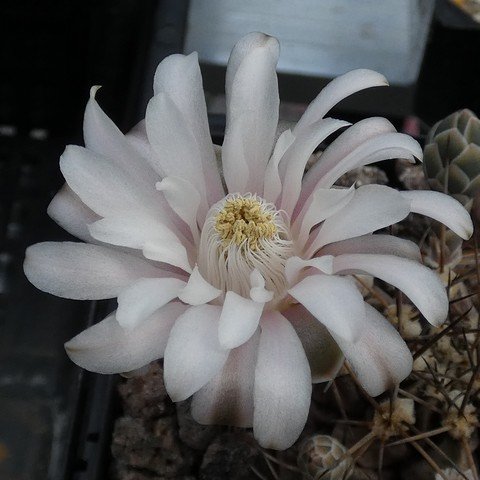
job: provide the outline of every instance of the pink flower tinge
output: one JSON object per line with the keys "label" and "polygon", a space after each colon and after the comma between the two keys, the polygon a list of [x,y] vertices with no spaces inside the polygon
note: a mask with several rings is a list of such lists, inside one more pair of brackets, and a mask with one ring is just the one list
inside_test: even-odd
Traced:
{"label": "pink flower tinge", "polygon": [[410,137],[397,132],[385,118],[368,118],[348,127],[333,141],[305,175],[305,167],[315,148],[330,135],[350,124],[323,116],[340,100],[364,88],[388,85],[383,76],[370,70],[355,70],[333,80],[314,100],[293,129],[278,130],[279,101],[276,68],[280,46],[275,38],[253,32],[239,41],[231,53],[226,76],[227,123],[223,146],[212,145],[197,55],[172,55],[160,63],[154,78],[154,95],[147,107],[145,119],[124,136],[96,103],[94,87],[85,111],[84,134],[86,147],[67,146],[59,164],[67,183],[51,202],[48,213],[60,226],[86,243],[49,242],[33,245],[26,251],[25,274],[42,291],[70,299],[118,299],[118,309],[100,322],[81,333],[65,344],[70,359],[87,370],[109,374],[133,371],[163,356],[165,385],[172,400],[181,402],[192,395],[192,414],[197,421],[251,427],[261,446],[283,450],[293,444],[303,430],[309,410],[312,384],[333,379],[346,358],[366,390],[375,396],[407,377],[412,367],[411,353],[393,326],[363,299],[351,275],[361,273],[380,278],[403,291],[431,324],[441,325],[449,309],[446,292],[437,274],[421,264],[419,249],[414,243],[384,234],[371,234],[403,219],[411,212],[431,216],[466,239],[473,233],[471,219],[459,202],[436,191],[399,192],[383,185],[339,188],[334,183],[347,171],[374,162],[399,157],[414,161],[422,157],[421,147]]}

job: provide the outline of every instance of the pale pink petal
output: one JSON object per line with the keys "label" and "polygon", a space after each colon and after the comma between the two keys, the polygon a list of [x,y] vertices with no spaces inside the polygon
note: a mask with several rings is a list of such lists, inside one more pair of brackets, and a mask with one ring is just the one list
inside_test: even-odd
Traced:
{"label": "pale pink petal", "polygon": [[244,344],[230,351],[226,364],[218,374],[197,392],[193,396],[191,407],[191,414],[196,421],[202,424],[227,425],[247,428],[253,426],[253,394],[255,374],[255,368],[259,336],[257,332]]}
{"label": "pale pink petal", "polygon": [[33,245],[27,249],[24,265],[24,270],[28,280],[41,290],[61,297],[82,300],[88,299],[92,300],[116,297],[121,290],[142,277],[161,277],[167,274],[138,257],[102,246],[69,242],[45,242]]}
{"label": "pale pink petal", "polygon": [[250,299],[245,298],[229,290],[226,294],[219,323],[218,338],[222,347],[229,349],[235,348],[246,342],[253,334],[256,330],[264,307],[264,303],[256,302]]}
{"label": "pale pink petal", "polygon": [[98,220],[100,217],[84,204],[80,199],[70,188],[66,183],[54,197],[50,203],[47,210],[48,215],[60,226],[69,233],[86,242],[95,243],[94,239],[89,233],[87,225]]}
{"label": "pale pink petal", "polygon": [[69,186],[80,198],[84,203],[100,216],[117,215],[133,210],[142,211],[159,217],[168,220],[168,218],[159,207],[158,193],[155,189],[155,178],[151,178],[151,185],[148,189],[133,176],[106,158],[95,154],[82,147],[69,145],[65,150],[60,159],[60,168]]}
{"label": "pale pink petal", "polygon": [[159,65],[156,71],[154,81],[154,94],[165,92],[177,107],[194,138],[200,155],[205,182],[208,187],[206,192],[209,206],[220,200],[224,194],[219,172],[217,167],[208,123],[207,112],[203,90],[201,74],[198,62],[198,56],[196,51],[188,56],[177,54],[165,58]]}
{"label": "pale pink petal", "polygon": [[285,277],[289,285],[293,285],[299,281],[299,276],[302,270],[306,268],[312,267],[324,273],[329,274],[333,273],[333,256],[329,255],[328,255],[306,260],[296,256],[288,258],[285,265]]}
{"label": "pale pink petal", "polygon": [[187,283],[179,293],[179,299],[185,303],[192,305],[199,305],[207,303],[218,297],[223,292],[216,288],[203,278],[199,271],[198,266],[195,267]]}
{"label": "pale pink petal", "polygon": [[365,273],[379,278],[384,281],[393,285],[405,293],[430,323],[436,326],[441,325],[447,317],[449,304],[445,288],[437,274],[428,268],[412,260],[391,255],[363,254],[345,254],[334,258],[334,273],[350,274],[354,272]]}
{"label": "pale pink petal", "polygon": [[250,174],[249,164],[246,160],[249,154],[247,146],[247,137],[250,120],[248,114],[244,114],[237,117],[235,121],[235,127],[225,132],[225,136],[222,148],[222,159],[221,161],[227,189],[230,193],[234,192],[243,193],[247,192]]}
{"label": "pale pink petal", "polygon": [[[109,214],[127,208],[123,201],[130,205],[133,198],[136,207],[140,207],[144,213],[148,210],[151,214],[181,231],[182,227],[181,222],[171,211],[163,196],[155,192],[155,182],[161,178],[152,168],[146,158],[151,158],[151,149],[145,136],[145,121],[140,122],[128,136],[124,136],[100,108],[93,95],[87,105],[84,124],[85,142],[90,151],[75,147],[69,146],[62,157],[60,165],[67,182],[85,203],[101,216],[106,216],[105,209],[111,206],[111,199],[118,200],[118,209],[109,209]],[[67,172],[70,178],[67,178],[63,169]],[[104,198],[109,196],[110,200]]]}
{"label": "pale pink petal", "polygon": [[[109,117],[105,113],[100,107],[95,97],[101,86],[93,86],[90,90],[90,97],[85,110],[84,119],[84,139],[86,148],[102,156],[110,158],[110,160],[123,168],[130,168],[129,165],[132,161],[132,151],[123,134]],[[144,167],[148,168],[147,163]]]}
{"label": "pale pink petal", "polygon": [[376,234],[372,235],[370,234],[329,244],[322,248],[318,253],[320,255],[333,255],[335,256],[343,254],[358,253],[392,255],[408,258],[416,261],[421,262],[421,253],[419,247],[412,241],[396,237],[392,235]]}
{"label": "pale pink petal", "polygon": [[85,330],[65,344],[66,353],[74,363],[87,370],[104,374],[110,374],[128,372],[138,369],[163,356],[171,328],[178,316],[182,314],[187,307],[180,303],[176,302],[167,305],[154,313],[133,331],[128,331],[121,327],[115,317],[115,312],[102,321]]}
{"label": "pale pink petal", "polygon": [[224,367],[230,351],[221,347],[218,340],[218,323],[222,307],[210,305],[192,306],[182,315],[178,318],[172,330],[165,350],[164,367],[164,376],[165,386],[170,397],[175,402],[185,400],[211,380]]}
{"label": "pale pink petal", "polygon": [[166,241],[161,240],[159,241],[155,241],[144,243],[142,250],[143,254],[146,258],[171,265],[179,268],[189,273],[192,273],[191,263],[189,259],[188,251],[182,243]]}
{"label": "pale pink petal", "polygon": [[296,238],[296,242],[301,250],[307,241],[311,231],[314,227],[346,206],[355,195],[355,186],[353,185],[347,189],[337,188],[325,189],[317,188],[307,202],[292,226],[292,230]]}
{"label": "pale pink petal", "polygon": [[182,114],[175,103],[166,92],[160,92],[151,98],[147,106],[145,122],[147,135],[149,141],[155,154],[150,160],[154,169],[162,176],[176,176],[188,180],[200,191],[204,192],[204,181],[202,173],[200,153],[197,149],[196,141]]}
{"label": "pale pink petal", "polygon": [[295,215],[300,211],[308,197],[312,194],[318,182],[325,174],[336,166],[345,157],[364,143],[370,139],[385,133],[391,133],[396,131],[394,126],[386,119],[378,117],[373,117],[359,121],[343,132],[327,147],[318,160],[309,170],[305,175],[303,180],[302,189],[299,201],[295,210]]}
{"label": "pale pink petal", "polygon": [[258,33],[252,33],[242,38],[233,49],[227,68],[226,81],[226,90],[227,112],[225,137],[222,150],[224,177],[229,191],[244,193],[248,191],[262,194],[265,167],[272,151],[278,120],[279,97],[276,69],[279,53],[278,41],[272,37]]}
{"label": "pale pink petal", "polygon": [[411,212],[425,215],[442,223],[452,230],[458,235],[465,240],[471,237],[473,230],[473,224],[469,214],[465,208],[456,200],[450,196],[439,192],[415,190],[417,191],[404,191],[400,192],[404,198],[408,199],[411,203]]}
{"label": "pale pink petal", "polygon": [[170,264],[190,272],[191,268],[189,258],[189,252],[193,249],[185,239],[180,240],[169,228],[159,222],[139,214],[135,216],[127,213],[123,216],[104,218],[90,225],[88,229],[94,238],[102,242],[141,250],[146,258]]}
{"label": "pale pink petal", "polygon": [[138,249],[142,248],[144,244],[148,241],[162,240],[166,242],[180,242],[178,236],[169,228],[161,222],[139,212],[126,211],[123,215],[108,216],[88,225],[88,229],[93,238],[100,241],[114,245]]}
{"label": "pale pink petal", "polygon": [[408,135],[400,133],[384,133],[368,140],[343,158],[333,167],[324,174],[316,184],[317,187],[328,188],[332,186],[341,176],[349,171],[362,166],[385,160],[391,159],[402,158],[414,162],[416,157],[421,161],[423,157],[423,152],[421,147],[418,142]]}
{"label": "pale pink petal", "polygon": [[[114,198],[124,199],[124,190],[133,190],[139,205],[143,206],[143,211],[149,211],[157,217],[161,216],[163,223],[169,223],[181,231],[178,218],[169,218],[171,212],[163,196],[156,193],[154,188],[156,181],[160,179],[150,165],[147,159],[151,157],[151,148],[146,137],[145,122],[141,122],[125,137],[101,109],[95,99],[94,95],[98,87],[92,87],[91,96],[85,111],[84,128],[85,143],[90,152],[79,152],[80,147],[68,147],[63,156],[69,155],[75,158],[67,159],[67,163],[77,161],[82,163],[64,167],[76,178],[70,180],[81,189],[81,193],[71,184],[72,188],[92,210],[105,217],[82,196],[87,194],[86,190],[90,192],[88,199],[92,200],[92,192],[98,196],[104,194]],[[72,152],[68,152],[68,148],[77,148]],[[96,205],[103,202],[97,198]]]}
{"label": "pale pink petal", "polygon": [[342,353],[338,346],[326,328],[301,305],[296,305],[282,312],[285,317],[290,321],[301,341],[311,368],[312,383],[320,383],[334,379],[343,364],[344,358]]}
{"label": "pale pink petal", "polygon": [[325,220],[308,249],[308,257],[326,244],[364,235],[396,223],[406,217],[410,211],[408,201],[401,196],[399,192],[389,187],[378,185],[364,185],[357,189],[353,198],[345,207]]}
{"label": "pale pink petal", "polygon": [[154,312],[168,303],[177,297],[180,290],[185,285],[184,281],[174,278],[141,278],[118,294],[118,307],[116,317],[119,324],[126,329],[131,330],[139,326],[144,321]]}
{"label": "pale pink petal", "polygon": [[272,50],[272,55],[278,56],[279,45],[275,38],[271,37],[260,32],[251,32],[240,39],[235,45],[231,52],[228,62],[228,67],[226,72],[225,87],[225,91],[228,101],[232,94],[234,80],[237,73],[238,69],[244,60],[246,56],[257,49],[268,47]]}
{"label": "pale pink petal", "polygon": [[300,303],[316,318],[330,330],[348,341],[355,341],[359,336],[363,317],[365,316],[363,298],[352,279],[326,275],[313,275],[305,278],[295,286],[289,289],[289,293]]}
{"label": "pale pink petal", "polygon": [[146,112],[146,129],[149,141],[152,147],[152,154],[150,161],[153,167],[161,177],[168,176],[175,176],[190,182],[196,190],[200,193],[202,200],[199,207],[203,216],[208,209],[206,195],[206,185],[203,173],[201,153],[198,149],[196,140],[177,106],[166,93],[159,93],[149,101]]}
{"label": "pale pink petal", "polygon": [[153,185],[152,179],[153,171],[148,163],[130,143],[123,134],[107,115],[102,110],[95,99],[95,95],[99,87],[95,86],[90,89],[90,98],[86,107],[83,126],[85,145],[88,149],[100,156],[108,158],[110,163],[115,167],[119,167],[133,177],[132,181],[137,182],[145,187]]}
{"label": "pale pink petal", "polygon": [[273,153],[266,167],[263,188],[263,198],[269,202],[276,204],[282,189],[282,184],[279,172],[279,163],[284,154],[294,141],[296,139],[288,128],[279,137],[275,145]]}
{"label": "pale pink petal", "polygon": [[305,425],[309,410],[312,389],[310,368],[302,344],[290,322],[278,312],[273,311],[264,314],[261,323],[261,330],[255,374],[254,395],[254,415],[253,426],[254,436],[262,447],[282,450],[288,448],[297,440]]}
{"label": "pale pink petal", "polygon": [[197,217],[199,206],[201,202],[201,196],[191,183],[178,177],[174,177],[170,176],[165,178],[156,184],[156,188],[163,193],[168,203],[174,212],[188,225],[195,243],[198,244],[199,240],[199,230],[197,222]]}
{"label": "pale pink petal", "polygon": [[146,124],[145,119],[143,119],[135,125],[125,136],[126,139],[129,143],[137,152],[141,156],[146,159],[150,158],[151,152],[151,147],[148,141],[146,130]]}
{"label": "pale pink petal", "polygon": [[294,134],[298,133],[308,126],[324,117],[326,113],[340,101],[356,92],[369,88],[377,86],[388,86],[388,82],[384,76],[374,71],[365,69],[357,69],[346,73],[332,80],[318,95],[310,104],[294,129]]}
{"label": "pale pink petal", "polygon": [[255,268],[250,275],[250,282],[251,288],[249,293],[252,300],[256,302],[262,303],[266,303],[272,300],[274,293],[265,289],[265,280],[259,271]]}
{"label": "pale pink petal", "polygon": [[344,121],[327,118],[318,121],[304,128],[297,134],[295,140],[288,149],[283,156],[279,166],[280,176],[283,180],[281,208],[291,215],[296,204],[299,198],[302,185],[302,180],[307,162],[317,146],[330,135],[343,127],[351,125]]}
{"label": "pale pink petal", "polygon": [[410,374],[412,367],[412,356],[405,342],[393,326],[379,313],[371,305],[365,304],[367,317],[362,326],[361,337],[355,342],[349,342],[331,332],[351,366],[360,383],[371,396],[376,396],[398,384]]}

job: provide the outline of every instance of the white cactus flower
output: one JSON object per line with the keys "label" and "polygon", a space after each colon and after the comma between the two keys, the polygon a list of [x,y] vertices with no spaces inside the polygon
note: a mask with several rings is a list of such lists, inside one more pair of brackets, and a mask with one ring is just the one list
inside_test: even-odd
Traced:
{"label": "white cactus flower", "polygon": [[411,353],[396,330],[375,309],[365,303],[350,274],[371,274],[401,289],[433,325],[441,325],[449,310],[445,289],[435,273],[420,263],[419,249],[413,242],[374,232],[400,221],[411,212],[432,216],[466,239],[473,233],[470,218],[460,203],[436,191],[399,192],[386,186],[372,185],[339,189],[333,185],[346,171],[377,161],[399,157],[413,160],[422,156],[421,147],[382,118],[370,118],[350,126],[333,141],[305,176],[305,166],[315,148],[330,135],[350,124],[323,116],[340,100],[362,89],[388,84],[383,76],[370,70],[355,70],[334,80],[314,100],[294,128],[277,133],[279,100],[276,71],[279,49],[277,39],[254,32],[241,39],[231,53],[226,76],[227,124],[221,153],[222,171],[217,168],[215,148],[211,141],[197,55],[172,55],[161,62],[154,78],[154,95],[147,107],[145,120],[124,136],[97,105],[94,87],[85,112],[84,132],[86,148],[68,145],[59,163],[67,184],[51,202],[48,214],[66,230],[86,243],[49,242],[33,245],[26,251],[25,274],[42,291],[70,299],[95,299],[118,298],[118,309],[99,323],[82,332],[65,345],[71,360],[88,370],[108,374],[132,371],[164,356],[164,381],[171,400],[182,401],[193,395],[192,414],[200,423],[225,423],[251,428],[262,447],[284,449],[295,443],[305,424],[309,409],[312,383],[334,378],[345,356],[368,393],[376,396],[408,375],[412,365]]}

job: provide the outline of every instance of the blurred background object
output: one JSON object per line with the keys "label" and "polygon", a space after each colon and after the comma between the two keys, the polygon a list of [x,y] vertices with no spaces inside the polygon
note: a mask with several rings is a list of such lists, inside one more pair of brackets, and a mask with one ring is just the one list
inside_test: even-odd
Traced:
{"label": "blurred background object", "polygon": [[480,23],[480,0],[450,0],[453,4],[461,9],[471,17],[475,21]]}
{"label": "blurred background object", "polygon": [[248,31],[261,31],[278,38],[282,49],[278,67],[278,72],[317,77],[334,77],[356,68],[368,68],[380,71],[395,85],[409,85],[416,81],[434,8],[434,0],[407,0],[400,2],[394,0],[353,2],[349,0],[325,0],[320,4],[314,0],[291,1],[287,0],[277,0],[237,2],[233,0],[191,0],[188,18],[185,48],[187,52],[198,51],[200,60],[210,64],[226,65],[229,53],[238,39]]}
{"label": "blurred background object", "polygon": [[224,81],[227,53],[238,38],[255,29],[280,37],[282,49],[279,71],[282,119],[296,120],[330,77],[357,67],[372,68],[385,74],[394,87],[368,90],[344,101],[335,112],[352,121],[371,115],[385,115],[400,128],[407,116],[415,115],[430,125],[453,111],[468,107],[478,114],[480,109],[478,48],[480,44],[480,25],[450,0],[376,0],[344,0],[319,2],[314,0],[280,0],[263,2],[222,0],[45,0],[3,1],[0,19],[0,431],[0,479],[5,480],[106,480],[109,460],[111,427],[116,408],[115,377],[93,375],[76,368],[67,358],[62,344],[89,324],[98,320],[112,307],[102,302],[91,304],[59,299],[37,291],[25,278],[21,267],[26,246],[42,240],[73,240],[46,216],[47,205],[63,183],[57,161],[66,144],[82,144],[82,115],[91,85],[104,85],[97,96],[102,107],[124,132],[141,119],[152,90],[153,74],[158,63],[169,53],[199,51],[214,140],[221,143],[224,125]]}
{"label": "blurred background object", "polygon": [[[368,68],[382,72],[394,87],[386,98],[376,91],[367,91],[344,102],[348,110],[366,113],[371,110],[371,104],[376,105],[376,113],[404,115],[412,108],[413,97],[411,86],[416,82],[424,52],[435,4],[435,0],[406,0],[399,2],[395,0],[366,0],[359,2],[348,0],[327,0],[320,3],[315,0],[279,0],[237,2],[233,0],[190,0],[185,46],[186,52],[198,51],[200,60],[205,64],[207,90],[222,92],[223,73],[230,51],[237,39],[250,31],[261,31],[279,38],[281,45],[281,54],[278,66],[280,89],[283,100],[303,104],[316,95],[320,85],[326,84],[328,79],[356,68]],[[290,115],[295,121],[301,113],[301,107],[296,115],[292,107]]]}
{"label": "blurred background object", "polygon": [[471,17],[449,0],[437,0],[435,15],[435,21],[431,30],[430,36],[416,89],[414,108],[416,113],[426,122],[431,125],[455,111],[467,108],[478,114],[480,110],[480,98],[478,80],[480,73],[480,62],[473,60],[477,58],[480,45],[480,23],[475,22]]}
{"label": "blurred background object", "polygon": [[434,125],[426,138],[423,164],[426,177],[431,188],[438,191],[450,194],[470,210],[473,202],[480,192],[480,121],[474,113],[466,108],[451,114]]}

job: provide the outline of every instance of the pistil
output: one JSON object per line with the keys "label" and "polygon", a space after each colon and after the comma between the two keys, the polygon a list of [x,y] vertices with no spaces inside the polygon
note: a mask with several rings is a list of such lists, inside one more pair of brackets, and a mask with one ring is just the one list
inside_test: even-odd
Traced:
{"label": "pistil", "polygon": [[250,274],[256,268],[265,280],[267,290],[274,292],[276,302],[284,296],[287,288],[284,272],[286,260],[293,255],[293,247],[287,222],[282,213],[276,210],[274,205],[255,195],[247,194],[231,194],[211,207],[202,230],[199,252],[198,263],[201,273],[211,284],[225,292],[230,290],[248,298],[250,294]]}
{"label": "pistil", "polygon": [[272,212],[265,210],[261,202],[255,197],[234,197],[227,200],[223,208],[217,214],[215,218],[215,229],[219,235],[224,246],[228,246],[232,242],[238,246],[244,245],[248,248],[254,251],[259,248],[259,240],[264,239],[272,240],[278,231],[274,221],[274,216]]}

